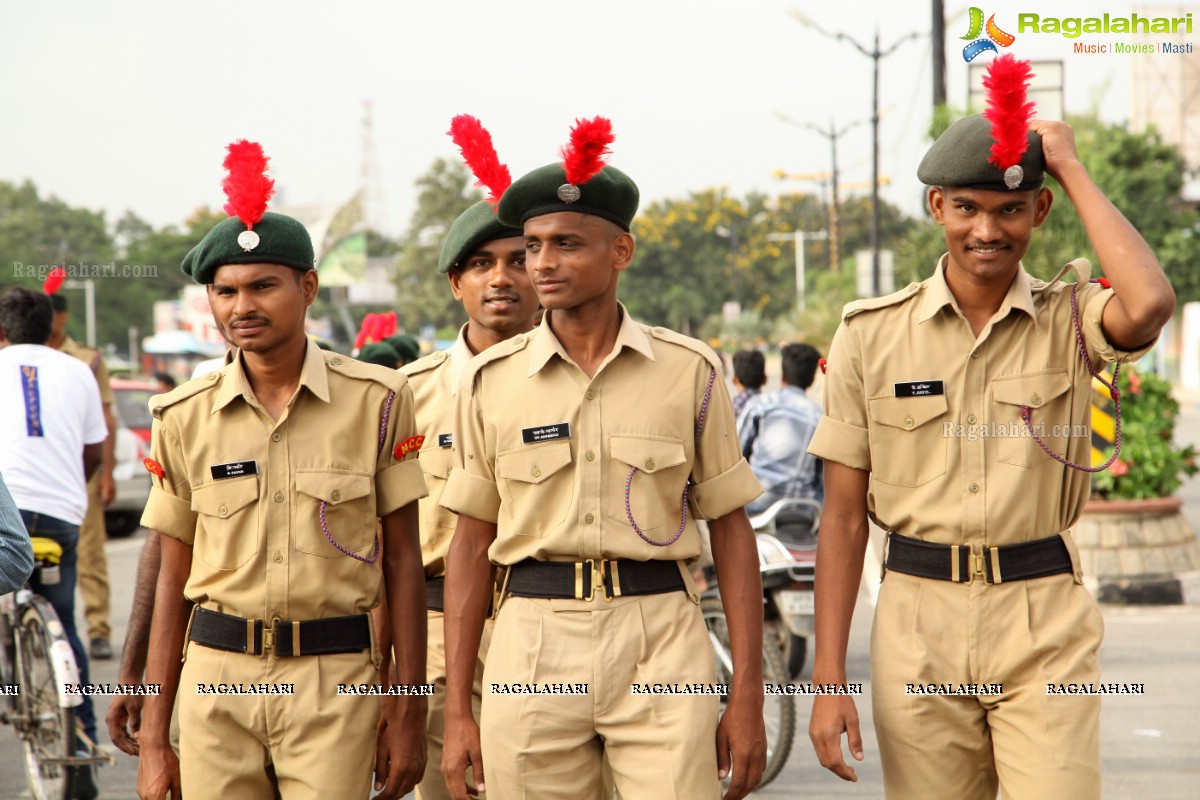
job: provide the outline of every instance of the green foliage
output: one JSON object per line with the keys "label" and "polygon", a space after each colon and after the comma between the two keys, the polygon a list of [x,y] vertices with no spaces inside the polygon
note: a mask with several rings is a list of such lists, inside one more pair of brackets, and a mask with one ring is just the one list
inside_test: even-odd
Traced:
{"label": "green foliage", "polygon": [[[1169,382],[1153,373],[1138,373],[1130,366],[1122,371],[1118,384],[1120,392],[1123,430],[1123,447],[1121,455],[1109,469],[1095,476],[1093,484],[1096,493],[1105,499],[1141,499],[1170,496],[1181,486],[1183,477],[1195,475],[1200,469],[1195,463],[1197,452],[1194,446],[1177,447],[1173,438],[1180,406],[1172,395]],[[1104,454],[1105,459],[1111,457],[1113,449],[1109,447]]]}
{"label": "green foliage", "polygon": [[461,305],[453,299],[446,276],[437,273],[438,256],[444,235],[456,218],[468,207],[482,198],[478,191],[469,189],[472,178],[461,162],[438,158],[416,182],[418,193],[417,207],[411,218],[408,230],[398,242],[399,254],[396,261],[397,311],[400,327],[415,332],[421,325],[431,324],[438,328],[461,325],[465,318]]}
{"label": "green foliage", "polygon": [[[762,341],[777,330],[806,330],[819,341],[831,337],[842,303],[853,299],[854,251],[869,247],[870,202],[868,197],[852,197],[841,203],[841,261],[835,284],[850,286],[849,294],[828,295],[829,255],[829,240],[807,240],[804,246],[806,272],[807,312],[797,316],[794,231],[814,232],[827,229],[827,206],[817,197],[806,194],[783,195],[772,200],[757,194],[737,199],[718,189],[708,189],[681,199],[661,200],[644,209],[633,225],[638,244],[632,268],[621,277],[620,295],[634,316],[651,324],[660,324],[700,338],[719,336],[727,349]],[[881,205],[881,240],[885,248],[899,240],[911,224],[894,206]],[[743,315],[729,324],[721,314],[725,302],[740,301]],[[809,319],[812,315],[823,321],[814,326]],[[832,325],[826,318],[832,304]]]}
{"label": "green foliage", "polygon": [[[33,184],[27,181],[22,184],[0,183],[0,287],[14,283],[40,287],[40,277],[24,274],[24,269],[64,265],[73,270],[72,277],[94,275],[97,345],[114,343],[124,350],[130,327],[136,327],[142,337],[153,331],[153,302],[177,298],[179,289],[189,281],[178,268],[183,257],[222,216],[201,209],[180,229],[171,225],[159,231],[130,212],[118,220],[110,233],[103,213],[73,208],[55,197],[41,197]],[[81,341],[85,341],[86,317],[83,291],[64,288],[69,304],[68,334]]]}

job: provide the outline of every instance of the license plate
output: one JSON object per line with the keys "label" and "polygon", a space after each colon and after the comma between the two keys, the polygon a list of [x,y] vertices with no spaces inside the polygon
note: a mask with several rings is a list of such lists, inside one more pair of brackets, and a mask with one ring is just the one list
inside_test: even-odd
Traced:
{"label": "license plate", "polygon": [[809,615],[814,613],[814,595],[812,591],[804,590],[785,590],[778,593],[778,601],[781,613],[789,615]]}

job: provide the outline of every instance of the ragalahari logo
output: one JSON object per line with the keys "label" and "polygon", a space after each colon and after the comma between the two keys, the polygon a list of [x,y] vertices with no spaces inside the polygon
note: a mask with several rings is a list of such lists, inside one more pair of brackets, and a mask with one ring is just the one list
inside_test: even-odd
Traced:
{"label": "ragalahari logo", "polygon": [[[971,40],[964,48],[963,53],[964,61],[970,62],[985,52],[999,53],[997,46],[1008,48],[1015,40],[1014,36],[1000,29],[995,22],[995,15],[988,17],[985,26],[983,10],[972,6],[969,10],[969,29],[967,34],[961,38],[965,40]],[[981,37],[986,32],[986,36]]]}

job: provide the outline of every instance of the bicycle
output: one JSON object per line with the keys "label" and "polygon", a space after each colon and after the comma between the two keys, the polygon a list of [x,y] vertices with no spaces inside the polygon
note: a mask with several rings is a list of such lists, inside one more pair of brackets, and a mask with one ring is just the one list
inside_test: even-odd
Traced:
{"label": "bicycle", "polygon": [[[24,747],[27,780],[34,800],[61,800],[73,794],[74,767],[110,761],[77,728],[74,709],[82,703],[82,696],[66,687],[79,685],[79,675],[74,656],[58,616],[47,600],[33,592],[28,583],[15,592],[0,596],[0,685],[17,688],[5,692],[7,703],[0,715],[0,722],[13,726]],[[35,565],[43,583],[55,583],[62,547],[50,539],[35,536],[32,540]],[[86,748],[87,756],[76,756],[76,747]]]}
{"label": "bicycle", "polygon": [[[766,695],[764,705],[764,721],[767,745],[767,763],[758,787],[764,787],[776,778],[782,770],[790,754],[795,736],[796,714],[794,698],[788,694]],[[715,653],[717,684],[732,684],[733,666],[727,622],[721,600],[716,594],[706,593],[701,599],[700,608]],[[779,645],[773,636],[765,635],[763,641],[763,683],[779,686],[787,685],[790,681]],[[726,698],[722,697],[721,714],[725,712]]]}

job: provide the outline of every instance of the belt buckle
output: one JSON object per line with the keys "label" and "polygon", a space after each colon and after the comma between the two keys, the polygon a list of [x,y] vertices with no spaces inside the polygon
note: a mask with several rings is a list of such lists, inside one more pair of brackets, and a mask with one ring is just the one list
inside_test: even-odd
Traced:
{"label": "belt buckle", "polygon": [[277,633],[277,623],[282,620],[277,616],[272,618],[269,625],[264,622],[263,626],[262,647],[262,655],[275,652],[275,640]]}

